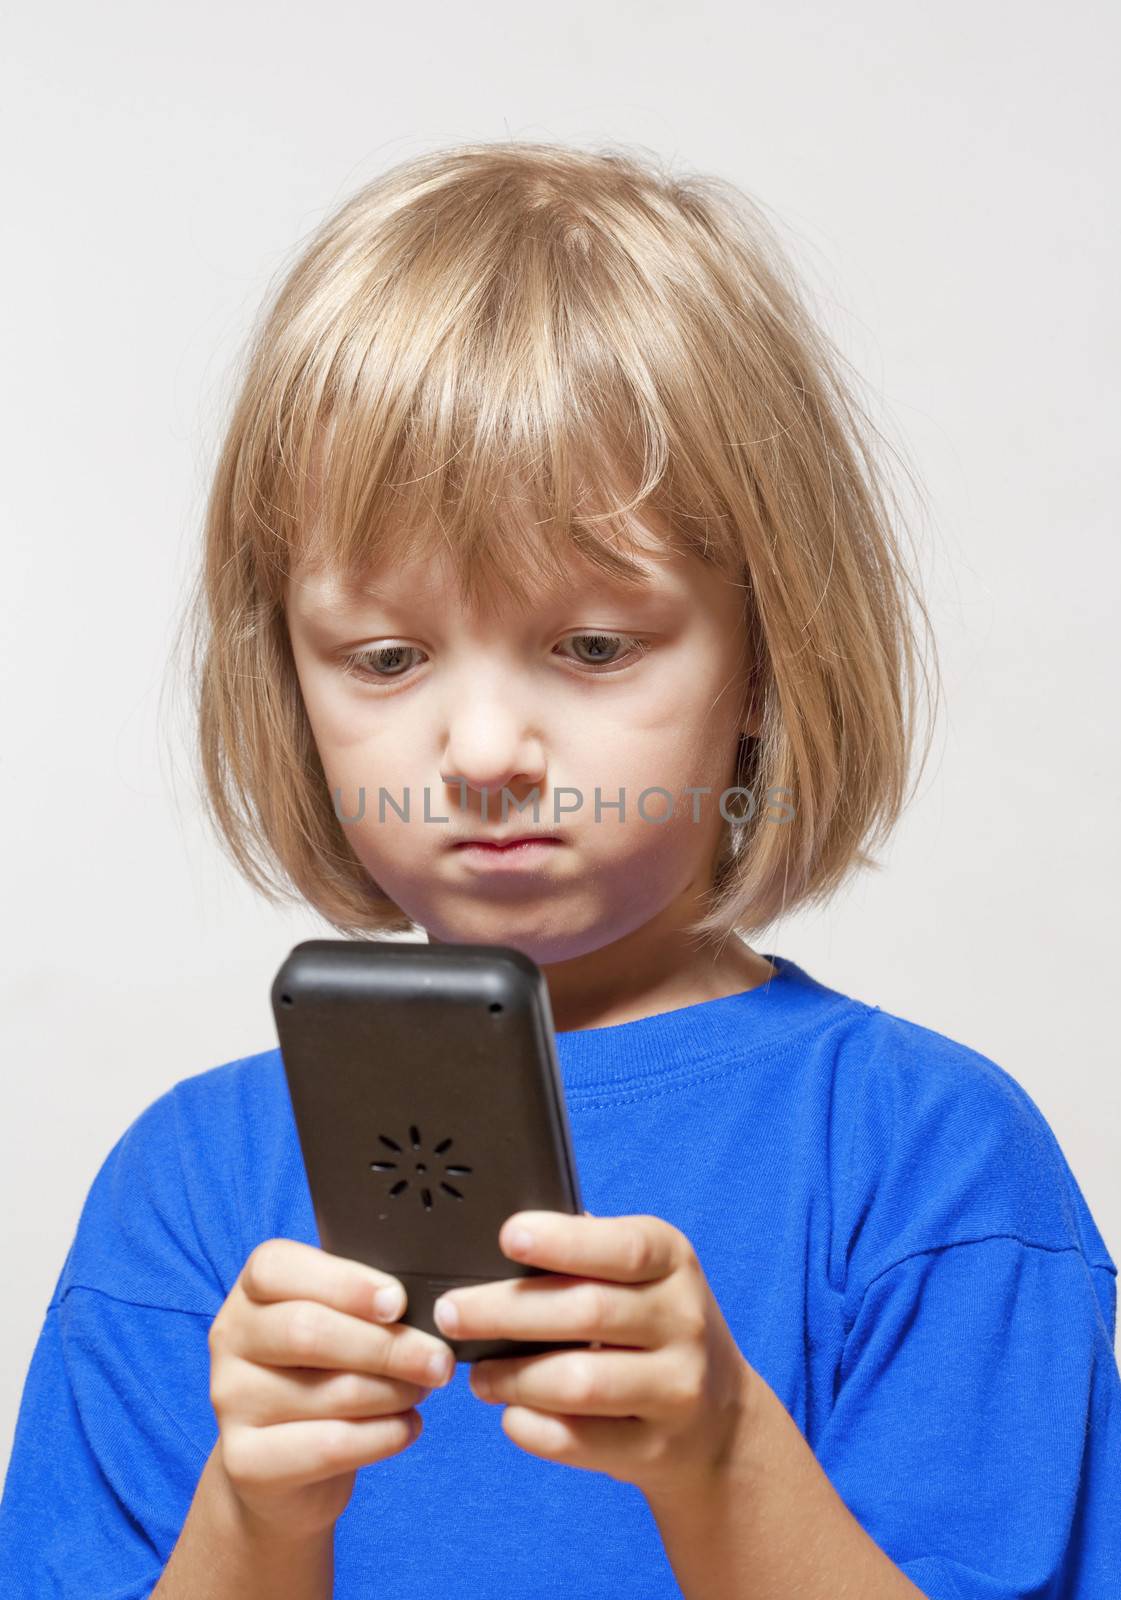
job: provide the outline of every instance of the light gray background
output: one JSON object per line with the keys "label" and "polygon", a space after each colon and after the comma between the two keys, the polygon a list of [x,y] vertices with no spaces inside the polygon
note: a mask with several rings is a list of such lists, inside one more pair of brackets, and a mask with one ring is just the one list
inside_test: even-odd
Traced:
{"label": "light gray background", "polygon": [[275,1044],[267,989],[292,943],[333,932],[311,913],[272,910],[229,871],[199,821],[166,681],[167,652],[192,564],[231,363],[271,277],[332,206],[391,162],[449,142],[503,138],[632,143],[733,179],[776,212],[829,330],[865,377],[878,420],[921,478],[930,508],[917,530],[945,676],[946,702],[926,777],[877,874],[862,875],[827,910],[788,919],[757,945],[794,958],[825,982],[968,1043],[1011,1072],[1041,1107],[1077,1175],[1115,1261],[1121,1258],[1117,888],[1118,303],[1116,7],[892,3],[732,5],[427,5],[404,10],[344,4],[151,7],[137,3],[24,9],[9,19],[1,99],[8,170],[3,284],[4,736],[0,767],[5,809],[4,1095],[0,1131],[0,1242],[5,1278],[0,1343],[0,1458],[6,1461],[28,1361],[89,1186],[106,1153],[133,1119],[176,1080]]}

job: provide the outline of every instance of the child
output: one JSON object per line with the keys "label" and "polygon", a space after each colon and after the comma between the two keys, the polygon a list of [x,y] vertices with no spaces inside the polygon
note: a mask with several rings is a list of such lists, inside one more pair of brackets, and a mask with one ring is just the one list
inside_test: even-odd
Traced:
{"label": "child", "polygon": [[[1121,1590],[1121,1381],[1113,1351],[1116,1268],[1048,1123],[1009,1073],[963,1045],[829,988],[792,960],[745,943],[786,909],[822,900],[887,833],[907,799],[918,656],[906,578],[863,418],[763,216],[728,184],[673,176],[626,154],[511,143],[441,150],[388,171],[326,222],[283,283],[253,343],[208,505],[197,653],[201,766],[220,837],[266,895],[295,891],[343,935],[500,943],[525,951],[545,972],[586,1214],[520,1213],[502,1226],[501,1248],[544,1274],[459,1290],[447,1336],[574,1340],[590,1347],[430,1373],[446,1344],[373,1305],[392,1277],[321,1251],[277,1049],[201,1072],[159,1096],[122,1136],[94,1180],[30,1364],[0,1514],[0,1589],[6,1598],[143,1596],[663,1597],[1115,1597]],[[551,835],[519,853],[495,845],[525,834]]]}

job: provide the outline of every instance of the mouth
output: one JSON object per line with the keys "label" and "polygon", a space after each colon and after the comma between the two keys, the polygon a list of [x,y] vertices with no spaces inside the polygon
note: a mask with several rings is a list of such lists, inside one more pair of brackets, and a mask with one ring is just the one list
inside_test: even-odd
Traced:
{"label": "mouth", "polygon": [[459,850],[482,851],[502,854],[521,850],[560,845],[562,841],[556,835],[523,835],[504,840],[485,839],[480,837],[456,842],[452,847]]}
{"label": "mouth", "polygon": [[565,847],[562,840],[554,836],[537,835],[498,842],[483,840],[460,841],[454,848],[467,872],[489,879],[504,878],[522,879],[550,875],[554,859]]}

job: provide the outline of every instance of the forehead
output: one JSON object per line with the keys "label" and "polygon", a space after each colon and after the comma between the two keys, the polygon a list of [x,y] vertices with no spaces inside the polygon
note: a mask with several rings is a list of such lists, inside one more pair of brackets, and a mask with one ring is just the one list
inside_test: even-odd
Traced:
{"label": "forehead", "polygon": [[[460,603],[451,563],[445,558],[391,562],[348,583],[336,572],[295,567],[286,586],[287,608],[293,615],[314,620],[377,608],[414,613],[458,609]],[[676,598],[688,592],[697,558],[671,550],[649,537],[632,553],[642,572],[635,582],[609,576],[584,558],[574,555],[566,562],[563,580],[544,578],[530,585],[530,607],[619,597]],[[506,603],[493,596],[487,603],[503,609]]]}

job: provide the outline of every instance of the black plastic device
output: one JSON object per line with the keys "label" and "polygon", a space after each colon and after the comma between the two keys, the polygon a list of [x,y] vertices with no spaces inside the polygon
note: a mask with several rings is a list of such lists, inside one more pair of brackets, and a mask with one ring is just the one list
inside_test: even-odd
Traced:
{"label": "black plastic device", "polygon": [[587,1346],[585,1341],[542,1343],[502,1338],[455,1341],[436,1328],[433,1303],[445,1291],[472,1283],[541,1275],[545,1269],[510,1261],[497,1244],[501,1224],[516,1211],[544,1209],[578,1215],[582,1211],[547,988],[539,967],[522,952],[500,945],[325,939],[296,944],[275,975],[270,999],[322,1249],[390,1272],[405,1285],[408,1303],[401,1320],[444,1339],[461,1362]]}

